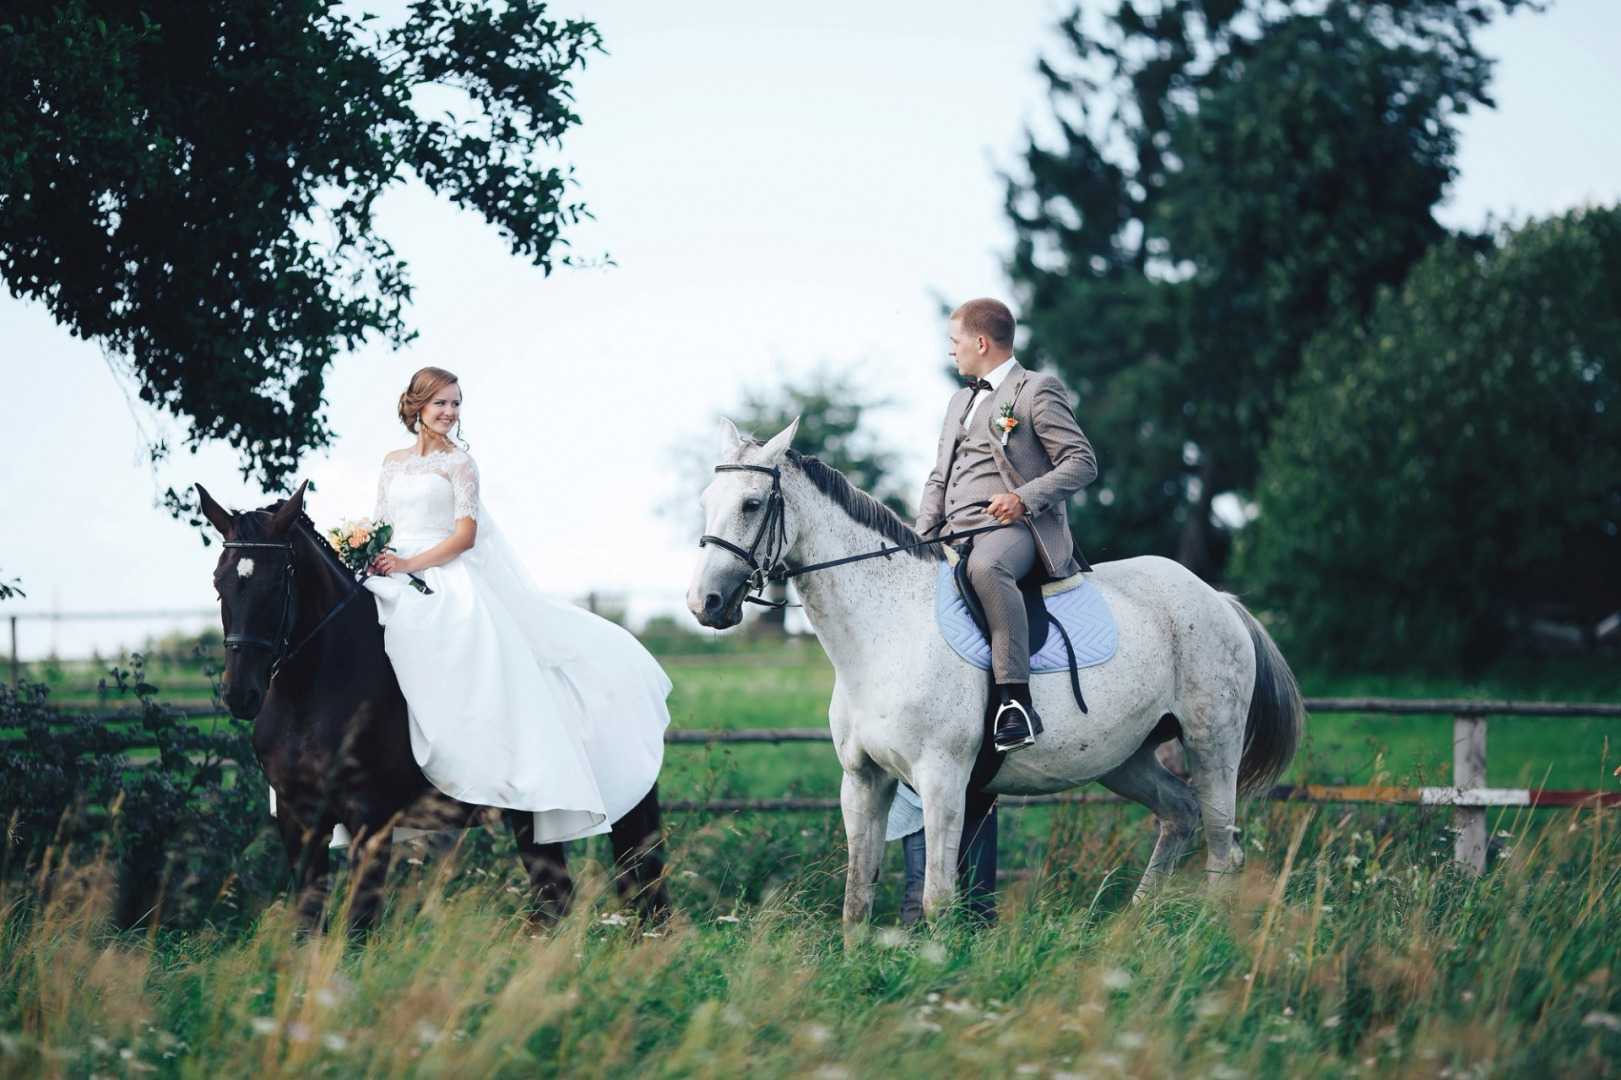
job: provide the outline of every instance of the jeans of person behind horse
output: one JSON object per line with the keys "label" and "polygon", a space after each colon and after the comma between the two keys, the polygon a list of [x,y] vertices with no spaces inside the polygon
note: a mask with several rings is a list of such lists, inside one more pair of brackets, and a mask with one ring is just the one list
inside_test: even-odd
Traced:
{"label": "jeans of person behind horse", "polygon": [[[995,881],[996,877],[998,825],[994,797],[980,793],[969,796],[963,837],[958,856],[958,880],[959,896],[973,924],[988,925],[996,920]],[[901,908],[901,924],[910,927],[923,918],[923,894],[926,863],[925,830],[919,829],[901,839],[905,861],[905,886]]]}

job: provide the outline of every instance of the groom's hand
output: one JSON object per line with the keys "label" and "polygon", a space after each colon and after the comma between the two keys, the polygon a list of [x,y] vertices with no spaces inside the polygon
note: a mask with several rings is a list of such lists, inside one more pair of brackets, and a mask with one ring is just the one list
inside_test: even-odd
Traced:
{"label": "groom's hand", "polygon": [[1003,524],[1010,524],[1025,515],[1025,508],[1020,497],[1016,494],[1010,493],[998,494],[990,500],[987,511],[990,515]]}

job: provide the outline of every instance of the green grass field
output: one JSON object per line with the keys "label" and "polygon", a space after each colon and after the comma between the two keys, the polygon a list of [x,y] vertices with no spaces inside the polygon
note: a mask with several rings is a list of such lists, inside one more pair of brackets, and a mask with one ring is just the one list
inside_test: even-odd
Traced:
{"label": "green grass field", "polygon": [[775,843],[829,843],[825,830],[784,838],[747,822],[676,825],[672,866],[681,915],[660,933],[644,935],[592,895],[556,930],[538,935],[519,916],[514,872],[479,854],[401,867],[385,926],[366,944],[335,935],[299,940],[280,902],[238,932],[113,934],[104,923],[106,876],[96,864],[5,886],[0,912],[0,1076],[663,1077],[1100,1077],[1609,1076],[1621,1047],[1616,824],[1606,813],[1504,822],[1513,850],[1483,882],[1468,881],[1445,860],[1445,819],[1435,814],[1274,806],[1254,810],[1248,823],[1249,869],[1212,890],[1188,872],[1145,904],[1129,905],[1121,886],[1143,854],[1143,828],[1114,807],[1057,814],[1043,872],[1006,889],[999,926],[973,933],[948,922],[916,935],[880,926],[846,948],[837,922],[837,850],[785,870],[759,899],[724,909],[705,902],[734,864],[767,859]]}
{"label": "green grass field", "polygon": [[[832,668],[813,639],[761,645],[732,635],[707,640],[691,635],[682,651],[661,656],[675,684],[669,701],[674,728],[824,727],[834,679]],[[1448,784],[1451,775],[1452,727],[1450,717],[1321,714],[1311,717],[1289,781]],[[677,745],[668,749],[660,793],[668,800],[788,796],[835,797],[838,793],[840,771],[829,743],[776,745]],[[1621,719],[1495,718],[1489,721],[1488,776],[1492,785],[1590,789],[1614,787],[1611,771],[1621,762]],[[1309,696],[1456,697],[1490,699],[1621,701],[1621,666],[1599,659],[1511,663],[1483,680],[1415,677],[1335,678],[1302,673],[1302,689]],[[148,655],[148,678],[162,688],[163,701],[206,704],[209,682],[187,648],[171,645]],[[1054,815],[1048,808],[1007,809],[1002,816],[1002,855],[1006,867],[1027,867],[1040,859]],[[102,672],[82,662],[34,670],[53,685],[53,700],[80,707],[108,707],[120,700],[96,691]]]}
{"label": "green grass field", "polygon": [[[573,860],[586,891],[576,914],[541,936],[520,918],[519,878],[506,836],[475,831],[448,858],[400,845],[386,924],[364,945],[336,935],[299,940],[282,899],[202,931],[113,932],[106,920],[111,881],[92,853],[54,853],[51,872],[0,874],[0,1076],[650,1077],[1086,1076],[1606,1076],[1621,1052],[1620,935],[1621,850],[1614,813],[1504,811],[1490,819],[1499,853],[1483,881],[1468,880],[1451,863],[1447,812],[1421,809],[1250,804],[1243,818],[1248,870],[1210,890],[1194,862],[1147,904],[1128,903],[1152,840],[1152,822],[1135,806],[1033,808],[1003,812],[1003,866],[1020,871],[1003,889],[1000,925],[973,933],[949,921],[921,934],[895,928],[899,857],[892,849],[872,930],[847,949],[839,925],[843,840],[836,814],[673,814],[669,821],[674,924],[645,937],[616,912],[601,883],[600,840],[577,845]],[[677,727],[807,727],[823,725],[833,672],[812,645],[723,649],[668,657]],[[1317,779],[1445,779],[1451,755],[1447,718],[1313,717],[1297,774]],[[837,793],[837,767],[828,744],[769,747],[672,746],[662,790],[667,798]],[[1489,759],[1492,782],[1614,788],[1604,744],[1621,723],[1493,719]],[[1304,680],[1308,693],[1621,700],[1608,668],[1545,665],[1472,684],[1443,680]],[[62,671],[58,696],[94,703],[84,672]],[[185,665],[153,666],[152,681],[184,680]]]}

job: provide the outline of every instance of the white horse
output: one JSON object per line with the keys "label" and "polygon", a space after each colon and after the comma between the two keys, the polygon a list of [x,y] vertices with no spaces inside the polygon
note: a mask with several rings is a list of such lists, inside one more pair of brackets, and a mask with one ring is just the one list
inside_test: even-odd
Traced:
{"label": "white horse", "polygon": [[[1159,836],[1136,895],[1140,898],[1173,868],[1197,823],[1205,821],[1208,874],[1236,873],[1244,863],[1234,824],[1237,792],[1266,789],[1292,760],[1305,715],[1295,679],[1265,630],[1235,598],[1218,592],[1177,563],[1156,556],[1099,564],[1088,577],[1106,599],[1118,626],[1118,652],[1105,663],[1079,672],[1088,713],[1079,710],[1065,673],[1034,676],[1030,689],[1046,729],[1033,746],[1008,756],[987,789],[999,794],[1053,794],[1093,781],[1149,807],[1159,820]],[[924,907],[931,920],[953,900],[967,781],[982,740],[988,679],[954,652],[936,627],[935,598],[940,547],[928,547],[816,571],[794,578],[807,615],[836,671],[829,718],[842,773],[841,804],[850,849],[843,920],[849,930],[869,917],[883,849],[887,813],[899,779],[921,796],[927,845]],[[791,569],[919,541],[916,532],[834,469],[789,449],[798,420],[766,443],[744,439],[729,421],[721,425],[722,464],[702,497],[707,533],[688,596],[688,607],[703,625],[724,628],[738,624],[745,596],[777,559]],[[1181,735],[1192,785],[1166,770],[1155,756],[1157,743]]]}

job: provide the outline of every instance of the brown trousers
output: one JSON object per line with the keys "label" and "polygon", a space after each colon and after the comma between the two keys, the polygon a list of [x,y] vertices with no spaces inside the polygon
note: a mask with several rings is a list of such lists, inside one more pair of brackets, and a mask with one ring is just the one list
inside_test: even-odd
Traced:
{"label": "brown trousers", "polygon": [[1027,683],[1029,679],[1029,633],[1027,613],[1017,583],[1032,570],[1036,557],[1036,547],[1028,526],[1019,525],[975,537],[967,566],[967,575],[983,607],[990,631],[993,672],[997,683]]}

